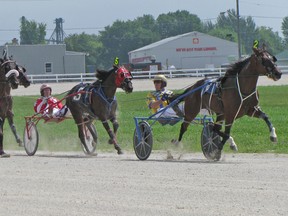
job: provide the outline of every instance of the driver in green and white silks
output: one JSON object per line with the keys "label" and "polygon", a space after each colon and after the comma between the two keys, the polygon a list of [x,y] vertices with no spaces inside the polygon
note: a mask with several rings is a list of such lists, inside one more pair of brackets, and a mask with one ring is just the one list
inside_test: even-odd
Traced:
{"label": "driver in green and white silks", "polygon": [[[153,79],[155,90],[156,91],[149,92],[147,96],[147,100],[146,102],[148,106],[148,107],[152,112],[154,114],[169,105],[168,99],[173,95],[173,92],[164,88],[167,86],[167,78],[163,75],[155,75],[154,79]],[[175,111],[175,105],[173,110],[172,106],[168,108],[163,112],[158,113],[155,117],[183,117],[184,109],[184,103],[181,103],[176,107],[177,115]]]}

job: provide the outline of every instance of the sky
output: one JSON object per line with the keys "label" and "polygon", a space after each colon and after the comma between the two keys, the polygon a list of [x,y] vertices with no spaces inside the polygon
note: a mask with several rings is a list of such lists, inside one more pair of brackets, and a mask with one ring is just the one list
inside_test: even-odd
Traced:
{"label": "sky", "polygon": [[[105,26],[112,25],[114,21],[119,20],[124,21],[133,20],[144,15],[152,15],[155,19],[161,14],[170,12],[174,12],[178,10],[186,10],[193,14],[197,15],[201,20],[205,21],[210,20],[215,22],[218,15],[230,9],[236,9],[236,0],[147,0],[143,1],[139,0],[80,0],[0,0],[0,45],[10,42],[14,38],[19,39],[20,17],[25,16],[28,21],[34,20],[38,23],[45,23],[47,32],[46,39],[50,38],[55,28],[55,18],[62,18],[64,19],[63,27],[66,35],[77,33],[98,34],[98,30],[103,30]],[[281,25],[284,17],[288,16],[288,0],[239,0],[239,15],[243,17],[252,16],[253,19],[257,26],[264,26],[272,28],[273,31],[277,31],[281,37],[283,36],[281,32]]]}

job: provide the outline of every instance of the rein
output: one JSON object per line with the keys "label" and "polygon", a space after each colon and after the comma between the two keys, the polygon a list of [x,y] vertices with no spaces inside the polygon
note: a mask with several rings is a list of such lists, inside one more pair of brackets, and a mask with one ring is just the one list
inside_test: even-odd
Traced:
{"label": "rein", "polygon": [[6,61],[1,64],[1,66],[2,68],[5,64],[10,63],[16,63],[14,62],[16,61],[8,60]]}

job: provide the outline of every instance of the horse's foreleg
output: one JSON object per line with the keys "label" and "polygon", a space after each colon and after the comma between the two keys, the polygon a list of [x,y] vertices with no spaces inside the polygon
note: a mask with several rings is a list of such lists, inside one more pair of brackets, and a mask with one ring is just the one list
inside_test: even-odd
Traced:
{"label": "horse's foreleg", "polygon": [[[238,148],[235,142],[234,141],[233,137],[232,137],[229,135],[228,139],[226,135],[228,133],[224,132],[226,133],[221,132],[222,125],[224,121],[224,115],[222,114],[217,114],[216,122],[214,124],[214,131],[222,137],[222,142],[224,138],[226,139],[223,145],[224,145],[226,141],[228,141],[230,145],[230,149],[234,151],[238,151]],[[229,129],[229,133],[230,135],[230,131]]]}
{"label": "horse's foreleg", "polygon": [[7,117],[9,125],[13,133],[17,143],[20,145],[18,146],[23,146],[23,142],[22,141],[17,133],[16,128],[13,121],[13,117],[14,115],[12,111],[8,111],[7,113]]}
{"label": "horse's foreleg", "polygon": [[[113,126],[113,130],[116,140],[117,138],[117,133],[119,126],[119,124],[115,117],[114,117],[111,119],[110,120]],[[113,140],[110,138],[108,142],[110,143],[108,144],[113,144]]]}
{"label": "horse's foreleg", "polygon": [[116,149],[118,154],[123,154],[123,153],[120,147],[117,142],[116,137],[113,131],[111,130],[109,125],[107,121],[102,121],[102,123],[110,138],[111,141],[112,139],[112,144],[113,144],[115,149]]}
{"label": "horse's foreleg", "polygon": [[[231,136],[230,138],[231,125],[233,124],[229,124],[225,125],[225,132],[219,131],[216,132],[222,137],[222,140],[219,146],[218,147],[219,150],[222,150],[225,144],[228,139],[234,142],[233,138]],[[231,147],[231,142],[230,145]]]}
{"label": "horse's foreleg", "polygon": [[85,140],[85,135],[83,129],[84,125],[82,123],[78,123],[77,125],[78,129],[78,136],[81,142],[81,143],[85,144],[86,143]]}
{"label": "horse's foreleg", "polygon": [[10,155],[5,153],[4,151],[3,144],[3,129],[4,121],[1,117],[0,119],[0,157],[10,157]]}
{"label": "horse's foreleg", "polygon": [[1,117],[0,120],[0,154],[1,156],[4,152],[3,145],[3,121]]}
{"label": "horse's foreleg", "polygon": [[269,119],[269,117],[259,108],[261,107],[254,107],[253,109],[249,110],[247,114],[248,116],[262,119],[265,121],[269,129],[270,135],[270,140],[273,142],[277,142],[277,137],[274,126],[273,125]]}

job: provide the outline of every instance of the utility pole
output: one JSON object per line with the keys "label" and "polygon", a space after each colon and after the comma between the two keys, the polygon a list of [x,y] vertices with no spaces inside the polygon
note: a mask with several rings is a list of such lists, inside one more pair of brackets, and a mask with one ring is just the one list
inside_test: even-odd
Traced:
{"label": "utility pole", "polygon": [[238,58],[240,61],[241,57],[241,47],[240,32],[240,22],[239,7],[239,0],[236,0],[236,9],[237,13],[236,11],[237,15],[237,28],[238,44]]}

